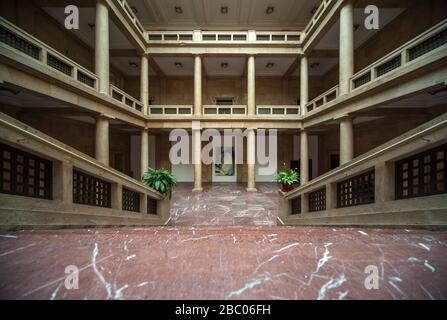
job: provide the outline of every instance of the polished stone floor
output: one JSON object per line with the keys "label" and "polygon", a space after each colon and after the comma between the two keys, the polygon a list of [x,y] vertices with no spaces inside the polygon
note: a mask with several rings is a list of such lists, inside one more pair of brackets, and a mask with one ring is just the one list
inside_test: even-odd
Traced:
{"label": "polished stone floor", "polygon": [[257,183],[258,192],[248,194],[245,190],[246,184],[234,184],[226,183],[204,184],[204,190],[200,193],[192,193],[192,184],[180,183],[175,189],[171,204],[171,208],[172,224],[180,226],[207,226],[216,225],[223,226],[240,225],[263,226],[275,225],[278,212],[278,199],[277,185],[272,183]]}
{"label": "polished stone floor", "polygon": [[[447,231],[317,227],[274,227],[278,200],[275,185],[259,185],[259,193],[245,193],[242,186],[217,185],[207,186],[202,194],[192,194],[188,185],[179,186],[174,195],[172,209],[173,225],[164,227],[140,227],[57,230],[31,230],[11,232],[0,231],[0,299],[447,299]],[[67,289],[66,284],[73,285],[72,277],[67,278],[68,266],[75,266],[79,272],[78,289]],[[374,284],[375,279],[378,289],[367,289],[365,283]]]}

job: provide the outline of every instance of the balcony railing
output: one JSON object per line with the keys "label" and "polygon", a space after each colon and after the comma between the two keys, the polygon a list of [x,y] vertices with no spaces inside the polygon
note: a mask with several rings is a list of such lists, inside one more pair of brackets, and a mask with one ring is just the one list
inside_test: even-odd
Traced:
{"label": "balcony railing", "polygon": [[146,32],[148,42],[154,44],[161,43],[172,44],[185,42],[188,43],[193,43],[198,42],[211,44],[214,43],[219,43],[223,44],[228,43],[240,43],[245,42],[265,44],[299,44],[301,41],[301,32],[283,32],[277,31],[273,32],[263,31],[203,31],[197,30],[195,31],[150,31]]}
{"label": "balcony railing", "polygon": [[333,87],[309,102],[306,106],[307,113],[308,112],[309,112],[316,109],[329,102],[335,100],[338,96],[338,85],[334,87]]}
{"label": "balcony railing", "polygon": [[92,72],[76,63],[72,60],[64,56],[55,50],[39,40],[23,31],[5,19],[0,17],[0,49],[12,50],[19,57],[31,59],[46,68],[57,71],[62,75],[68,77],[85,86],[98,91],[98,77]]}
{"label": "balcony railing", "polygon": [[142,103],[138,100],[113,85],[110,85],[110,96],[114,99],[129,107],[141,112],[143,107]]}
{"label": "balcony railing", "polygon": [[170,116],[191,116],[192,114],[192,105],[150,105],[148,108],[149,115]]}
{"label": "balcony railing", "polygon": [[[351,88],[351,92],[355,92],[360,88],[368,84],[373,84],[387,76],[392,75],[399,71],[408,70],[413,64],[418,62],[421,58],[426,57],[426,53],[445,52],[447,56],[447,20],[444,20],[400,47],[381,58],[367,67],[361,70],[351,77],[350,84]],[[307,112],[315,112],[320,108],[334,101],[339,97],[339,87],[337,85],[310,101],[306,106]],[[434,60],[432,60],[426,63],[430,63]]]}
{"label": "balcony railing", "polygon": [[257,115],[260,116],[282,116],[286,115],[299,116],[300,114],[300,106],[296,105],[257,105]]}
{"label": "balcony railing", "polygon": [[[412,211],[421,209],[446,211],[447,207],[447,183],[445,179],[447,158],[447,114],[443,114],[401,135],[335,169],[328,172],[308,182],[289,192],[283,194],[279,219],[286,224],[293,223],[318,224],[317,220],[321,218],[321,223],[329,223],[327,219],[335,221],[339,216],[343,224],[351,224],[362,220],[355,218],[348,218],[349,215],[360,215],[376,213],[403,212],[407,215]],[[408,201],[413,197],[419,197],[419,204],[415,207],[414,202]],[[422,196],[434,196],[440,198],[423,200]],[[349,209],[356,205],[355,211]],[[431,221],[424,221],[420,224],[429,223]],[[409,221],[403,220],[402,225]],[[435,218],[430,216],[429,220]],[[399,223],[394,220],[394,224]]]}
{"label": "balcony railing", "polygon": [[0,168],[0,179],[2,183],[0,189],[0,227],[14,227],[28,225],[54,225],[58,226],[77,225],[156,225],[168,223],[170,216],[169,200],[157,191],[147,187],[140,182],[34,129],[5,114],[0,113],[0,134],[2,138],[0,144],[0,157],[2,164]]}
{"label": "balcony railing", "polygon": [[351,79],[351,90],[356,90],[364,85],[382,77],[391,74],[416,61],[428,53],[436,50],[438,51],[447,49],[447,20],[445,20],[388,54],[372,64],[353,75]]}
{"label": "balcony railing", "polygon": [[126,0],[118,0],[118,2],[124,10],[126,13],[128,17],[139,31],[144,36],[145,31],[143,27],[136,16],[135,15],[133,11],[129,5]]}
{"label": "balcony railing", "polygon": [[207,115],[246,115],[247,113],[247,106],[245,105],[203,105],[202,108],[202,114],[206,116]]}
{"label": "balcony railing", "polygon": [[[46,71],[57,71],[55,77],[61,76],[66,79],[71,79],[82,85],[84,88],[93,90],[98,93],[99,91],[99,78],[92,72],[68,58],[39,40],[27,33],[8,21],[0,17],[0,54],[4,55],[13,60],[42,72],[42,68],[45,68],[45,75],[48,76],[52,73]],[[114,86],[110,84],[110,96],[115,100],[119,101],[125,106],[141,112],[143,107],[140,101]]]}
{"label": "balcony railing", "polygon": [[321,18],[328,9],[329,8],[331,3],[336,1],[334,0],[323,0],[318,7],[313,15],[312,19],[309,22],[305,28],[303,32],[303,41],[306,41],[305,40],[313,30],[318,23]]}

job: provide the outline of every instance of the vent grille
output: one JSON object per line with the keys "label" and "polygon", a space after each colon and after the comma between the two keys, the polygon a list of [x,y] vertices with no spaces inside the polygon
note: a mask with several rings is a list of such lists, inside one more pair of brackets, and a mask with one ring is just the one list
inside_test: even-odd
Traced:
{"label": "vent grille", "polygon": [[137,192],[128,189],[123,187],[122,194],[122,209],[126,211],[139,212],[140,210],[140,194]]}
{"label": "vent grille", "polygon": [[0,42],[4,43],[13,48],[22,52],[35,59],[39,59],[39,51],[40,51],[38,47],[17,36],[6,29],[2,27],[0,27]]}
{"label": "vent grille", "polygon": [[111,208],[111,184],[108,182],[74,169],[73,172],[73,202],[75,203],[94,206]]}
{"label": "vent grille", "polygon": [[374,169],[364,173],[337,183],[337,207],[340,208],[353,206],[371,203],[374,203]]}
{"label": "vent grille", "polygon": [[49,66],[69,76],[72,76],[73,67],[70,65],[50,54],[47,54],[47,62],[48,66]]}
{"label": "vent grille", "polygon": [[52,199],[52,162],[4,144],[0,144],[0,192],[9,194],[47,199]]}
{"label": "vent grille", "polygon": [[424,41],[417,45],[409,49],[409,60],[411,61],[437,48],[447,43],[447,29],[446,29]]}
{"label": "vent grille", "polygon": [[310,212],[326,210],[326,190],[327,189],[323,188],[316,191],[309,193],[308,198],[309,206],[309,210]]}

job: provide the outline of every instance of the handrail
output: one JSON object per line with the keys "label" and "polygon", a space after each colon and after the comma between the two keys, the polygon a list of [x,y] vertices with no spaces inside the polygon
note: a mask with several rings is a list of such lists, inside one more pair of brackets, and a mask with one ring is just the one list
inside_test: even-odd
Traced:
{"label": "handrail", "polygon": [[340,86],[336,85],[318,96],[312,100],[306,105],[306,109],[308,112],[313,110],[337,98],[339,94],[339,87]]}
{"label": "handrail", "polygon": [[259,116],[275,116],[288,115],[299,116],[301,112],[300,110],[300,106],[298,105],[257,105],[256,108],[256,114]]}
{"label": "handrail", "polygon": [[153,189],[148,187],[140,182],[112,168],[101,163],[95,159],[83,154],[76,150],[50,137],[45,134],[33,129],[28,126],[5,114],[0,112],[0,123],[5,126],[13,129],[18,132],[35,140],[45,144],[56,150],[63,152],[71,157],[86,163],[104,171],[141,189],[143,189],[158,200],[164,199],[164,195]]}
{"label": "handrail", "polygon": [[318,7],[316,11],[309,22],[304,29],[303,34],[303,42],[307,40],[308,35],[309,35],[312,28],[316,25],[317,25],[317,22],[324,13],[329,6],[333,0],[323,0]]}
{"label": "handrail", "polygon": [[334,169],[300,186],[295,189],[284,194],[284,197],[289,200],[297,197],[304,192],[315,190],[321,187],[335,176],[352,169],[376,158],[386,153],[402,146],[433,131],[447,126],[447,113],[444,114],[421,125],[379,146],[341,166]]}
{"label": "handrail", "polygon": [[[92,89],[98,91],[99,78],[94,73],[70,59],[66,57],[59,52],[38,39],[22,30],[4,18],[0,17],[0,26],[23,41],[23,43],[38,51],[33,57],[33,52],[28,51],[28,54],[6,42],[6,39],[0,43],[1,46],[6,46],[11,49],[11,48],[18,54],[30,58],[30,57],[37,61],[46,67],[51,68],[53,70],[57,70],[63,74]],[[50,66],[49,63],[53,63],[53,66]],[[58,66],[60,70],[56,69]],[[50,56],[50,62],[48,59]]]}
{"label": "handrail", "polygon": [[275,43],[284,44],[291,43],[296,44],[301,42],[302,36],[302,31],[257,31],[253,30],[245,31],[227,31],[223,30],[219,31],[209,31],[195,30],[193,31],[146,31],[146,40],[152,44],[161,43],[194,43],[198,42],[215,43],[230,43],[234,42],[239,43],[244,42],[265,44],[266,43],[277,44]]}
{"label": "handrail", "polygon": [[[355,90],[365,84],[383,76],[388,73],[396,71],[408,64],[417,59],[418,58],[410,59],[409,55],[409,51],[416,46],[441,32],[447,30],[447,18],[417,36],[379,59],[356,73],[350,78],[351,86],[351,90]],[[440,50],[440,48],[446,48],[447,44],[446,43],[433,50]],[[379,68],[383,67],[383,71]]]}
{"label": "handrail", "polygon": [[136,28],[140,31],[141,34],[144,38],[145,31],[143,27],[138,19],[127,2],[126,0],[118,0],[118,2],[124,10],[126,13],[128,17],[132,22]]}
{"label": "handrail", "polygon": [[117,100],[129,107],[141,112],[143,107],[141,102],[135,98],[128,94],[122,90],[111,84],[110,85],[110,96],[116,100]]}
{"label": "handrail", "polygon": [[[246,115],[247,113],[247,106],[245,105],[203,105],[202,108],[202,114],[206,116],[207,115]],[[223,111],[230,110],[230,113],[225,112]]]}
{"label": "handrail", "polygon": [[149,105],[148,108],[149,115],[153,115],[184,116],[191,116],[192,114],[192,105]]}
{"label": "handrail", "polygon": [[[359,88],[366,84],[371,84],[375,79],[380,79],[386,75],[392,74],[396,71],[401,70],[406,66],[413,64],[413,61],[418,61],[418,57],[410,60],[409,51],[423,42],[426,41],[442,32],[446,32],[447,28],[447,18],[439,23],[415,37],[403,45],[382,57],[368,66],[359,71],[350,78],[351,92],[355,92],[357,88]],[[314,111],[330,102],[337,101],[339,95],[338,91],[339,89],[338,84],[318,96],[309,102],[306,106],[306,111],[309,112]],[[435,50],[445,50],[447,47],[447,42],[430,51],[426,52],[419,57],[423,57],[425,53]]]}

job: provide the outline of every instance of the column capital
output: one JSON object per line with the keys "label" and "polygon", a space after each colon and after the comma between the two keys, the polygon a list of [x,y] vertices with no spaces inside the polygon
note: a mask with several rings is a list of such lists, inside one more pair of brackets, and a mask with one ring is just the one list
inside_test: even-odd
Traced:
{"label": "column capital", "polygon": [[97,115],[96,118],[97,119],[101,119],[112,120],[117,118],[113,116],[112,116],[102,113],[101,113]]}
{"label": "column capital", "polygon": [[353,116],[349,114],[345,113],[347,114],[336,115],[338,116],[334,117],[334,120],[343,120],[351,118],[353,118]]}

